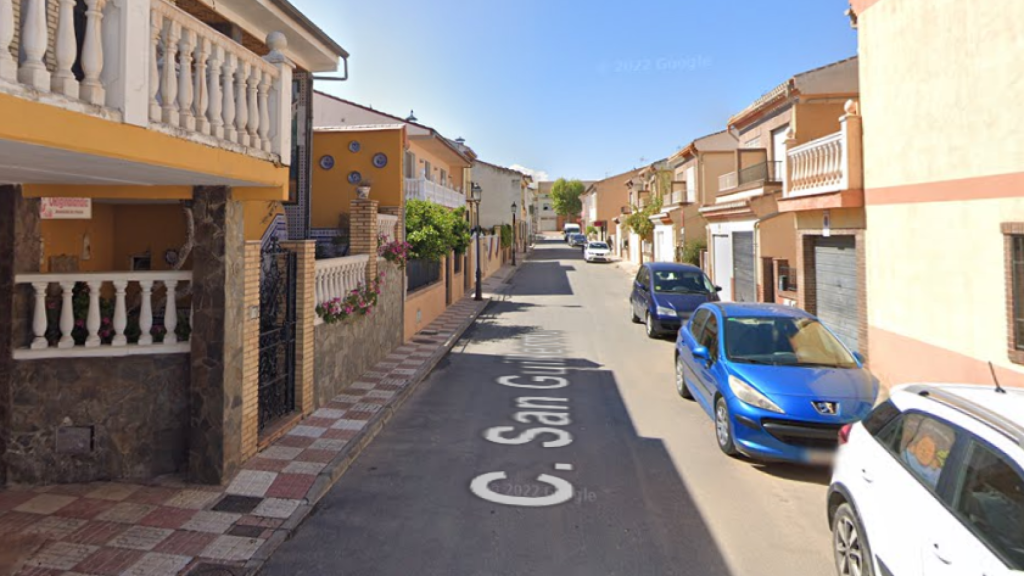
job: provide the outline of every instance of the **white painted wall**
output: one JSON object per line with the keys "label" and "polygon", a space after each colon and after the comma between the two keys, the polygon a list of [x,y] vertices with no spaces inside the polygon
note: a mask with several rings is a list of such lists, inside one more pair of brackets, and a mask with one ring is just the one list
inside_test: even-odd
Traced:
{"label": "white painted wall", "polygon": [[474,162],[472,169],[472,179],[482,187],[482,197],[480,209],[480,225],[486,228],[512,223],[511,203],[521,204],[522,176],[514,171],[498,168],[486,163]]}

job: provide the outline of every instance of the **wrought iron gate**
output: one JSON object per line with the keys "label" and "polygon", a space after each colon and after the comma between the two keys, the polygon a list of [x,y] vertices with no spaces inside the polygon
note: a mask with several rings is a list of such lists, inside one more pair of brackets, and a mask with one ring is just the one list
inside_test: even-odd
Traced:
{"label": "wrought iron gate", "polygon": [[261,252],[259,360],[258,372],[259,429],[263,430],[276,419],[291,413],[295,410],[295,342],[296,320],[296,281],[297,255],[281,246],[276,238],[272,238]]}

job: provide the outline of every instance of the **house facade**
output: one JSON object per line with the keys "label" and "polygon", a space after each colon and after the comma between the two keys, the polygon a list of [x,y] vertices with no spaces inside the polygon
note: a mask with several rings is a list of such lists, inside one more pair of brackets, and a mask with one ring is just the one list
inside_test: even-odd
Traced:
{"label": "house facade", "polygon": [[599,230],[599,236],[610,243],[614,247],[621,240],[616,221],[629,206],[629,190],[626,184],[640,173],[638,168],[590,184],[584,197],[584,228],[592,226]]}
{"label": "house facade", "polygon": [[294,164],[309,161],[299,139],[302,105],[291,97],[308,89],[312,73],[334,71],[347,53],[284,0],[262,3],[228,0],[214,3],[90,3],[84,27],[76,25],[77,13],[53,2],[0,3],[0,27],[9,31],[0,53],[0,243],[0,482],[35,484],[149,477],[169,473],[187,473],[193,481],[218,483],[256,452],[260,437],[285,415],[304,412],[313,375],[299,363],[280,363],[274,374],[259,369],[262,339],[275,323],[295,323],[297,338],[279,344],[302,353],[311,343],[311,309],[283,319],[267,314],[262,295],[305,282],[279,284],[262,279],[263,266],[277,267],[277,258],[294,259],[305,274],[307,245],[284,243],[282,203],[295,197]]}
{"label": "house facade", "polygon": [[[863,114],[864,199],[868,230],[866,237],[868,352],[871,370],[886,385],[925,381],[992,383],[989,361],[1003,386],[1024,386],[1024,295],[1021,263],[1024,259],[1024,118],[1012,112],[1024,94],[1021,76],[1019,23],[1024,20],[1024,4],[1013,0],[925,3],[903,0],[853,0],[852,5],[860,38],[861,110]],[[935,22],[956,22],[936,35]]]}
{"label": "house facade", "polygon": [[[517,227],[522,221],[523,191],[528,181],[528,177],[518,171],[486,162],[476,159],[473,164],[473,180],[482,188],[480,208],[480,225],[488,229],[507,224],[512,225],[512,205],[515,204]],[[522,230],[517,230],[517,236],[522,234]]]}
{"label": "house facade", "polygon": [[559,224],[560,219],[555,213],[551,196],[551,189],[554,183],[550,181],[537,182],[537,189],[534,197],[535,215],[534,219],[536,223],[535,230],[539,233],[561,231]]}
{"label": "house facade", "polygon": [[715,283],[721,286],[723,299],[742,302],[775,301],[774,262],[797,262],[796,215],[792,212],[780,212],[778,204],[787,181],[787,149],[825,136],[835,131],[847,101],[858,94],[857,58],[852,58],[796,75],[771,90],[729,120],[728,129],[737,139],[738,147],[733,156],[733,169],[719,178],[718,190],[714,200],[700,209],[700,213],[708,222],[709,271]]}

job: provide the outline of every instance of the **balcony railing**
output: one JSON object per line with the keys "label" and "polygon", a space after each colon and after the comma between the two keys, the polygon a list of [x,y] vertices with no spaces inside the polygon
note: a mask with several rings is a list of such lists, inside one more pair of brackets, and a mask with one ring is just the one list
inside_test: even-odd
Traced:
{"label": "balcony railing", "polygon": [[32,329],[33,339],[28,347],[15,350],[14,357],[20,359],[78,357],[105,357],[189,352],[191,327],[191,297],[180,293],[179,286],[192,281],[192,273],[188,271],[126,272],[47,274],[17,274],[14,282],[19,285],[30,285],[33,289]]}
{"label": "balcony railing", "polygon": [[317,260],[315,264],[315,298],[317,306],[336,298],[344,298],[361,285],[366,283],[366,270],[369,260],[369,255],[363,254],[352,256],[321,260]]}
{"label": "balcony railing", "polygon": [[[284,34],[271,33],[266,40],[271,53],[262,58],[165,0],[107,2],[103,0],[89,0],[83,30],[76,29],[75,1],[61,0],[56,15],[55,36],[50,38],[46,0],[22,0],[19,23],[15,19],[12,0],[0,0],[0,90],[129,124],[155,129],[188,139],[266,159],[290,164],[291,136],[292,65],[282,52],[287,44]],[[10,49],[22,55],[16,62]]]}
{"label": "balcony railing", "polygon": [[397,231],[399,218],[397,215],[379,214],[378,217],[378,234],[384,237],[389,241],[393,241],[398,238]]}
{"label": "balcony railing", "polygon": [[846,110],[847,114],[840,120],[840,131],[790,149],[787,154],[787,163],[788,175],[784,192],[784,197],[788,198],[843,191],[861,189],[863,185],[863,172],[861,150],[861,120],[856,104],[852,101],[847,103]]}
{"label": "balcony railing", "polygon": [[466,200],[465,195],[461,192],[449,188],[440,184],[421,178],[406,178],[405,183],[406,199],[424,200],[450,208],[457,208],[465,206]]}
{"label": "balcony railing", "polygon": [[719,181],[719,188],[720,192],[730,190],[751,184],[780,182],[782,161],[765,161],[742,169],[737,172],[733,172],[720,176]]}

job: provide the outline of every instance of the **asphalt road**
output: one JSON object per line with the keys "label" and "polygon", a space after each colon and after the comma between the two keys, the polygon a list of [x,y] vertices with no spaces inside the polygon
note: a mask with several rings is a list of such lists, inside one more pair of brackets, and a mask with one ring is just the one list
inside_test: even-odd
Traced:
{"label": "asphalt road", "polygon": [[783,465],[762,466],[722,455],[715,444],[712,421],[693,403],[680,399],[674,391],[671,341],[647,339],[641,326],[630,322],[626,301],[630,279],[619,266],[583,263],[580,253],[554,241],[540,246],[515,276],[504,297],[496,301],[325,498],[293,538],[280,548],[263,572],[272,575],[572,575],[829,576],[833,574],[824,505],[828,472]]}

